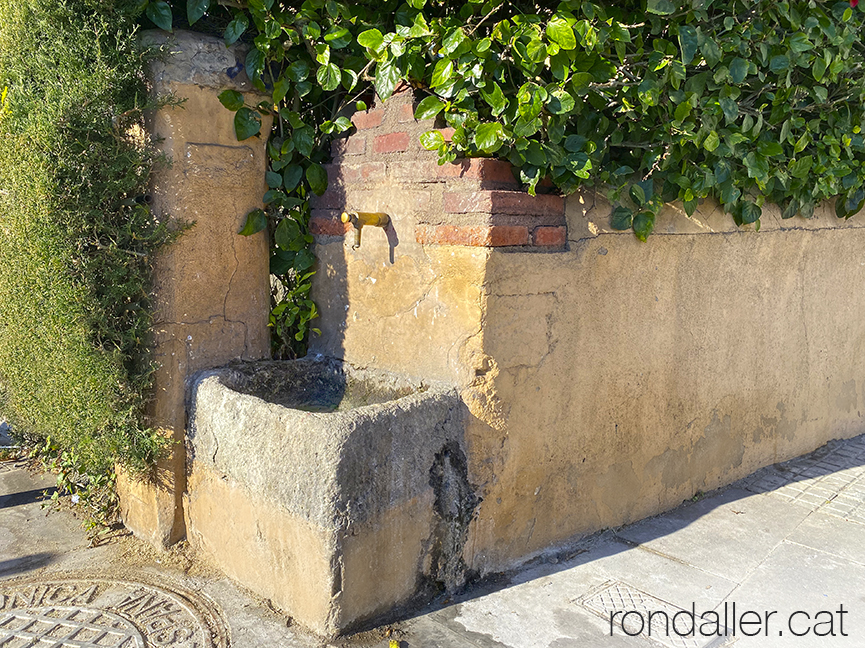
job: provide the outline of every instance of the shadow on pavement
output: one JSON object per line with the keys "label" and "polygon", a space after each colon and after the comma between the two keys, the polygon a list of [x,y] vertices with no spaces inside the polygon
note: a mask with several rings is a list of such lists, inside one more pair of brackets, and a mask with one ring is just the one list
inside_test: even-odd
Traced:
{"label": "shadow on pavement", "polygon": [[57,489],[55,487],[35,489],[4,495],[0,495],[0,509],[9,508],[43,501],[49,499]]}
{"label": "shadow on pavement", "polygon": [[41,552],[7,560],[0,561],[0,577],[6,578],[20,572],[28,571],[45,566],[53,561],[54,557],[54,553],[45,552]]}
{"label": "shadow on pavement", "polygon": [[[693,500],[685,500],[679,507],[620,528],[601,531],[549,552],[509,572],[491,575],[471,584],[462,592],[451,595],[443,594],[422,609],[406,610],[394,620],[404,621],[439,611],[446,617],[455,615],[457,605],[540,578],[606,559],[685,529],[719,508],[762,494],[771,494],[774,500],[788,502],[805,515],[810,511],[819,511],[865,525],[865,434],[848,440],[834,440],[806,455],[765,467],[738,481],[709,493],[697,493]],[[731,513],[740,514],[738,510],[731,508]]]}

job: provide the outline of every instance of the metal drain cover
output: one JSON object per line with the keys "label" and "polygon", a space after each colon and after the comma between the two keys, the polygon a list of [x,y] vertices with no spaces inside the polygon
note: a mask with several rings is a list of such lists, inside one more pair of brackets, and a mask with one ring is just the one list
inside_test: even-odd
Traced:
{"label": "metal drain cover", "polygon": [[[699,636],[680,636],[675,629],[664,623],[666,618],[672,620],[676,614],[685,610],[619,581],[610,581],[578,600],[581,605],[610,623],[611,615],[615,614],[614,621],[620,631],[630,636],[643,636],[669,648],[716,648],[725,644],[729,639],[726,628],[721,628],[722,636],[707,637]],[[683,628],[682,634],[689,632]]]}
{"label": "metal drain cover", "polygon": [[199,596],[165,585],[98,577],[88,578],[0,581],[0,648],[177,648],[229,648],[227,628],[215,607]]}

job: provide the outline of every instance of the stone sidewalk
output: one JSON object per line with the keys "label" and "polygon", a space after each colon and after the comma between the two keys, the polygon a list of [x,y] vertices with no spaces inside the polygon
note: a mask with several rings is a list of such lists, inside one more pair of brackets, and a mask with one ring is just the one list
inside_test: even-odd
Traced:
{"label": "stone sidewalk", "polygon": [[[52,479],[30,474],[23,464],[0,462],[0,647],[9,648],[44,646],[191,646],[223,648],[359,646],[386,647],[395,639],[402,648],[490,648],[645,647],[697,648],[733,645],[744,648],[846,646],[865,647],[865,436],[831,443],[808,456],[761,470],[742,481],[669,512],[620,529],[605,531],[513,573],[476,585],[462,596],[439,602],[396,624],[330,643],[304,633],[276,610],[237,587],[182,547],[160,554],[122,532],[92,548],[87,537],[70,510],[46,513],[38,499]],[[170,612],[171,629],[141,603],[146,594]],[[49,632],[59,643],[41,642],[39,632]],[[98,632],[118,640],[80,639]],[[52,596],[57,608],[44,607]]]}

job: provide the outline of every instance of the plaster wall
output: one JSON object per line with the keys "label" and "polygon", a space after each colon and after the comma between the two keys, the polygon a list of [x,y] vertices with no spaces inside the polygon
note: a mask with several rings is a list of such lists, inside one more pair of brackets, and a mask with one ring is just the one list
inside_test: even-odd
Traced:
{"label": "plaster wall", "polygon": [[[553,232],[552,212],[527,197],[504,215],[484,206],[509,179],[500,173],[488,178],[474,165],[437,167],[434,155],[412,148],[419,133],[434,126],[406,119],[408,98],[399,96],[356,120],[358,132],[336,147],[331,189],[313,205],[319,264],[312,291],[321,311],[322,337],[313,340],[313,352],[368,366],[453,381],[470,413],[465,429],[470,481],[481,499],[462,552],[467,567],[480,575],[506,569],[550,548],[602,528],[616,526],[672,508],[696,493],[728,484],[762,466],[803,454],[832,439],[862,433],[865,386],[860,368],[865,334],[857,315],[865,310],[865,232],[857,218],[840,222],[824,205],[812,219],[782,220],[773,207],[766,207],[760,232],[738,227],[714,205],[706,202],[691,219],[672,206],[659,217],[656,232],[646,244],[609,228],[610,205],[592,193],[568,197],[564,210],[567,232],[565,244],[540,248],[537,234],[507,241],[472,236],[479,222]],[[365,227],[360,249],[351,248],[353,235],[335,220],[342,209],[389,212],[393,233]],[[406,130],[410,146],[399,151],[377,150],[374,143]],[[456,209],[447,194],[470,194],[466,209]]]}
{"label": "plaster wall", "polygon": [[605,229],[610,206],[575,196],[568,208],[570,239],[567,253],[538,255],[492,252],[484,283],[483,351],[491,369],[464,389],[464,399],[480,391],[490,404],[478,410],[467,431],[472,480],[481,486],[483,499],[466,547],[466,562],[482,573],[500,569],[578,535],[631,522],[676,506],[696,493],[723,486],[763,466],[809,452],[829,440],[862,434],[865,393],[862,371],[865,334],[858,315],[865,310],[865,234],[860,221],[839,222],[825,207],[812,221],[782,221],[769,209],[760,232],[738,230],[721,212],[706,204],[691,222],[671,208],[661,218],[662,230],[643,245],[631,235]]}
{"label": "plaster wall", "polygon": [[[182,442],[186,425],[185,398],[186,377],[199,370],[224,364],[231,360],[264,358],[270,355],[268,321],[270,291],[266,232],[247,237],[237,235],[249,211],[261,206],[266,158],[262,137],[237,142],[232,115],[216,98],[222,89],[252,90],[245,73],[237,72],[237,49],[226,49],[221,39],[180,32],[169,37],[161,33],[145,33],[143,46],[163,46],[166,56],[151,67],[152,96],[183,102],[163,106],[148,116],[147,132],[165,155],[166,163],[154,170],[151,188],[153,213],[172,227],[189,227],[156,259],[154,277],[155,322],[153,332],[154,358],[158,365],[155,375],[153,399],[147,413],[148,422],[173,442],[170,455],[158,463],[151,481],[141,480],[119,471],[118,485],[124,522],[130,529],[156,546],[169,546],[185,535],[181,496],[186,487],[186,466]],[[261,132],[270,132],[266,119]]]}

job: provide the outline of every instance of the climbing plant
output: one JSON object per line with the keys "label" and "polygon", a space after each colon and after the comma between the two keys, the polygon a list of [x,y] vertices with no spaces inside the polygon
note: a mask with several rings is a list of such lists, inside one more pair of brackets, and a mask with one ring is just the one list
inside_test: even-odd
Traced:
{"label": "climbing plant", "polygon": [[[610,225],[647,240],[664,203],[679,200],[689,217],[704,198],[715,198],[739,225],[759,224],[765,202],[779,204],[784,218],[811,217],[818,202],[834,198],[836,215],[847,219],[865,206],[865,82],[862,8],[855,1],[783,0],[646,0],[619,2],[466,0],[304,1],[250,0],[230,3],[233,16],[224,34],[227,44],[243,39],[252,45],[244,64],[255,86],[270,99],[255,106],[238,93],[224,93],[222,102],[234,112],[238,138],[269,136],[268,212],[252,212],[242,234],[274,226],[271,272],[281,277],[288,291],[274,311],[272,323],[289,328],[301,346],[315,309],[308,296],[312,257],[308,250],[308,196],[326,190],[328,141],[351,129],[350,112],[365,109],[371,89],[385,100],[402,80],[416,88],[416,116],[454,129],[449,139],[438,129],[423,134],[421,144],[446,162],[460,156],[494,156],[511,161],[530,194],[546,176],[565,194],[587,185],[605,189],[614,205]],[[170,28],[166,2],[152,2],[156,24]],[[189,18],[212,9],[206,0],[188,0]],[[276,117],[273,134],[259,133],[262,113]]]}

